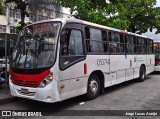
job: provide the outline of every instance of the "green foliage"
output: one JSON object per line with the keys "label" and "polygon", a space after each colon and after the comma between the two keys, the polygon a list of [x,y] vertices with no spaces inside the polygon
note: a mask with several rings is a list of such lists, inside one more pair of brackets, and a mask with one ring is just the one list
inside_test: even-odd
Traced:
{"label": "green foliage", "polygon": [[24,22],[22,22],[20,21],[18,26],[16,28],[16,32],[18,33],[22,30],[25,25],[26,27],[26,23]]}
{"label": "green foliage", "polygon": [[10,3],[15,3],[16,5],[15,9],[16,9],[20,10],[21,14],[21,21],[19,22],[19,26],[17,26],[16,30],[17,28],[17,32],[19,32],[21,29],[22,31],[22,28],[26,25],[25,20],[25,16],[29,16],[28,12],[26,11],[27,3],[26,5],[26,0],[22,1],[24,0],[6,0],[5,3],[5,4]]}
{"label": "green foliage", "polygon": [[127,30],[135,33],[135,32],[140,34],[143,33],[147,32],[148,28],[151,32],[154,28],[156,28],[158,32],[159,30],[158,31],[160,24],[158,23],[160,19],[160,7],[154,7],[156,4],[156,0],[123,0],[116,0],[116,3],[113,3],[115,6],[117,12],[119,13],[118,18],[123,21],[125,21],[129,23],[127,27],[126,28]]}
{"label": "green foliage", "polygon": [[3,13],[3,8],[4,8],[2,0],[0,0],[0,15],[4,14]]}
{"label": "green foliage", "polygon": [[160,33],[160,7],[155,7],[156,3],[156,0],[112,0],[108,3],[104,2],[107,0],[57,0],[61,5],[67,8],[71,8],[70,13],[77,18],[88,21],[116,28],[126,30],[132,32],[142,34],[140,33],[145,33],[148,29],[151,31],[156,28],[157,29],[157,33]]}

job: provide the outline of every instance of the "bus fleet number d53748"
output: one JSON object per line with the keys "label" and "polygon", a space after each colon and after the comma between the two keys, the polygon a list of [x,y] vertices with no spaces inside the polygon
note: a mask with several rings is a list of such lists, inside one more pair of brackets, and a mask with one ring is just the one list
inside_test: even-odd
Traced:
{"label": "bus fleet number d53748", "polygon": [[106,65],[106,64],[110,64],[110,59],[97,59],[97,66]]}

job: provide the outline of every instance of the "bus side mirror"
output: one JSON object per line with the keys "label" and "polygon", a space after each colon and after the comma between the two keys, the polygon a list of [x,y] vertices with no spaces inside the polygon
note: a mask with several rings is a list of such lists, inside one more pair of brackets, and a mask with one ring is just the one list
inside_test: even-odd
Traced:
{"label": "bus side mirror", "polygon": [[60,42],[61,44],[65,44],[66,40],[66,31],[62,31],[61,36],[60,34],[61,37]]}

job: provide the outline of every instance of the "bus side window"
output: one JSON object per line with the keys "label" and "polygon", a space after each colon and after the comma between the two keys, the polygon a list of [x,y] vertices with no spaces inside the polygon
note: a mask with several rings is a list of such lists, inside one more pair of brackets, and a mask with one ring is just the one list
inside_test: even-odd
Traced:
{"label": "bus side window", "polygon": [[76,61],[77,61],[82,58],[84,58],[84,54],[83,45],[82,33],[81,30],[71,29],[67,29],[70,31],[66,31],[66,36],[65,43],[63,44],[61,44],[61,50],[60,65],[61,69],[67,68],[69,66]]}
{"label": "bus side window", "polygon": [[61,44],[61,55],[68,55],[68,47],[69,41],[71,30],[70,29],[66,29],[65,33],[66,31],[65,43],[63,44]]}
{"label": "bus side window", "polygon": [[127,35],[125,37],[126,48],[126,52],[129,53],[131,53],[132,54],[136,52],[135,43],[135,37]]}
{"label": "bus side window", "polygon": [[96,28],[90,28],[86,27],[85,29],[86,43],[86,48],[87,52],[94,54],[107,52],[107,32],[104,30],[103,30]]}
{"label": "bus side window", "polygon": [[146,49],[147,53],[151,54],[152,52],[153,54],[153,45],[151,44],[153,44],[152,40],[148,39],[146,39],[147,43],[147,45]]}
{"label": "bus side window", "polygon": [[138,51],[137,49],[138,53],[143,54],[141,53],[145,53],[145,49],[146,45],[145,47],[145,42],[144,38],[140,38],[140,36],[137,41],[137,47]]}
{"label": "bus side window", "polygon": [[111,53],[124,53],[124,46],[123,35],[122,34],[109,32],[109,40],[110,44],[109,51]]}
{"label": "bus side window", "polygon": [[107,32],[103,30],[102,31],[102,36],[104,47],[104,52],[107,52],[109,50],[107,49],[108,47],[107,44],[108,46],[107,42],[108,44],[107,37]]}
{"label": "bus side window", "polygon": [[90,31],[88,27],[86,27],[85,30],[86,43],[86,48],[87,52],[91,52],[90,37]]}

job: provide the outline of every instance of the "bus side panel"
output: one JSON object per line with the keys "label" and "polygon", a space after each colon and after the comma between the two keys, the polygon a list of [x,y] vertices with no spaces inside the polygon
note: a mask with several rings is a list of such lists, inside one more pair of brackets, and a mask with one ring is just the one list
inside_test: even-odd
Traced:
{"label": "bus side panel", "polygon": [[140,67],[143,63],[146,67],[146,61],[147,63],[146,58],[148,56],[144,55],[137,55],[137,67],[141,68]]}
{"label": "bus side panel", "polygon": [[111,72],[113,73],[106,73],[105,76],[105,87],[108,87],[116,84],[116,72]]}
{"label": "bus side panel", "polygon": [[[134,79],[135,77],[134,78],[135,73],[135,72],[134,72],[137,65],[136,58],[138,56],[134,55],[127,55],[127,62],[126,66],[127,64],[126,73],[126,81]],[[136,72],[136,73],[137,73],[138,72]]]}
{"label": "bus side panel", "polygon": [[115,71],[116,73],[116,84],[121,83],[125,81],[133,79],[133,70],[136,66],[136,62],[135,60],[136,56],[134,55],[110,55],[110,70],[111,72]]}
{"label": "bus side panel", "polygon": [[134,69],[134,73],[133,77],[134,79],[139,77],[139,69],[141,68],[137,67],[135,68]]}
{"label": "bus side panel", "polygon": [[87,90],[86,85],[88,77],[83,77],[79,78],[75,78],[66,80],[63,80],[59,81],[59,85],[60,87],[64,86],[64,88],[60,88],[59,92],[60,94],[60,99],[63,100],[73,97],[84,94],[88,91]]}
{"label": "bus side panel", "polygon": [[125,70],[119,70],[121,71],[117,71],[117,75],[116,84],[117,84],[121,83],[125,81]]}
{"label": "bus side panel", "polygon": [[133,55],[110,55],[110,69],[111,73],[113,71],[123,70],[132,68],[136,67],[135,57],[137,56]]}
{"label": "bus side panel", "polygon": [[146,70],[146,74],[148,74],[154,71],[155,59],[155,55],[153,54],[149,55],[147,55],[147,63]]}
{"label": "bus side panel", "polygon": [[[92,72],[93,72],[98,70],[103,72],[101,73],[109,72],[109,56],[107,55],[87,55],[85,60],[79,62],[74,64],[63,71],[60,70],[59,73],[59,87],[63,87],[64,88],[59,88],[60,92],[59,90],[61,100],[67,99],[73,97],[84,94],[87,92],[87,87],[88,79]],[[84,65],[86,64],[86,74],[84,70]],[[108,80],[107,78],[106,80]]]}
{"label": "bus side panel", "polygon": [[77,96],[86,93],[87,89],[86,87],[88,76],[84,74],[84,66],[85,62],[84,61],[80,61],[82,62],[79,62],[62,71],[60,69],[59,72],[59,88],[58,86],[59,90],[60,98],[62,100]]}
{"label": "bus side panel", "polygon": [[134,72],[133,74],[134,70],[133,68],[130,69],[126,69],[126,75],[125,73],[126,77],[126,81],[133,79]]}

